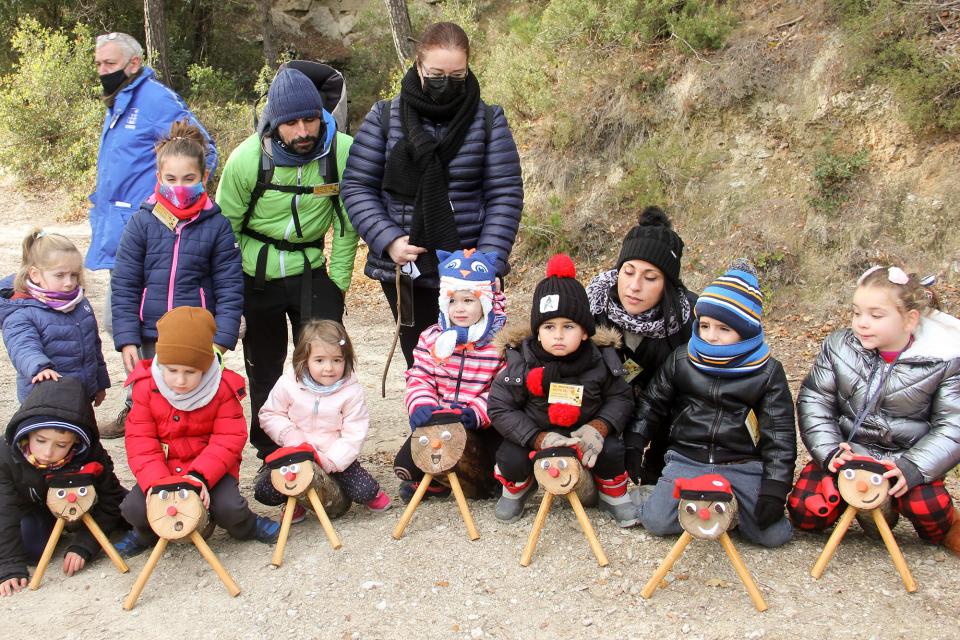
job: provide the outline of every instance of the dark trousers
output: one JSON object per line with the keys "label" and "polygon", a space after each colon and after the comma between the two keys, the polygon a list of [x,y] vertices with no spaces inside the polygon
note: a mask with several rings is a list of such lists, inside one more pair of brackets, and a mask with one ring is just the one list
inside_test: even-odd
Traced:
{"label": "dark trousers", "polygon": [[[360,504],[366,504],[375,498],[380,492],[380,486],[370,473],[363,468],[357,460],[342,471],[328,474],[343,488],[350,501]],[[255,478],[254,491],[254,496],[257,501],[267,506],[276,506],[285,504],[288,497],[275,489],[271,480],[271,469],[265,469]]]}
{"label": "dark trousers", "polygon": [[245,291],[244,314],[246,322],[246,332],[243,342],[246,375],[248,379],[252,412],[250,442],[257,450],[257,455],[261,460],[279,447],[262,431],[258,414],[273,387],[282,374],[287,355],[287,319],[292,326],[294,343],[298,340],[302,325],[311,319],[328,319],[342,322],[344,310],[344,294],[329,277],[325,268],[312,270],[311,318],[301,318],[301,296],[302,276],[298,276],[266,281],[264,290],[254,289],[254,278],[245,275]]}
{"label": "dark trousers", "polygon": [[[230,475],[226,475],[209,490],[210,503],[209,512],[210,518],[219,526],[227,531],[232,537],[243,540],[253,538],[256,530],[256,516],[250,509],[246,500],[240,493],[237,479]],[[136,531],[141,541],[147,543],[154,543],[158,538],[149,526],[146,510],[146,498],[139,486],[135,484],[121,504],[121,512],[124,518]]]}
{"label": "dark trousers", "polygon": [[52,532],[55,520],[49,509],[42,509],[31,509],[22,516],[20,523],[21,537],[24,551],[30,564],[34,564],[38,562]]}
{"label": "dark trousers", "polygon": [[[428,327],[438,322],[439,312],[439,287],[421,287],[413,286],[414,327],[401,327],[399,338],[400,346],[408,369],[413,366],[413,354],[421,333]],[[381,286],[386,297],[395,323],[397,319],[397,292],[395,282],[391,281],[381,281]]]}
{"label": "dark trousers", "polygon": [[[525,446],[518,445],[505,439],[496,452],[496,462],[502,477],[512,483],[523,483],[533,475],[533,462],[529,456],[531,449]],[[591,471],[595,477],[602,479],[614,479],[625,472],[625,447],[619,435],[614,434],[605,438],[603,446]],[[558,430],[550,429],[559,433],[563,433],[567,430]]]}

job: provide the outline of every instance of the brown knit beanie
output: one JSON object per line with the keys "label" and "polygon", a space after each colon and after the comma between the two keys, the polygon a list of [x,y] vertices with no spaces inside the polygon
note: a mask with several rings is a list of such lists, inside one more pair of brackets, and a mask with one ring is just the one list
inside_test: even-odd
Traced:
{"label": "brown knit beanie", "polygon": [[158,338],[156,344],[156,356],[160,364],[187,366],[206,372],[214,360],[213,340],[216,332],[216,323],[211,313],[205,309],[197,307],[177,307],[163,315],[157,323]]}

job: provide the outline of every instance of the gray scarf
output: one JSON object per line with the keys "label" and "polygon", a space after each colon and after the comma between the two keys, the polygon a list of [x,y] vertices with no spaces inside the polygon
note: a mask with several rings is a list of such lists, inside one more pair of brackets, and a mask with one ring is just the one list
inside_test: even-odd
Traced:
{"label": "gray scarf", "polygon": [[151,367],[152,378],[163,396],[175,409],[182,411],[192,411],[206,406],[218,391],[222,374],[222,367],[218,354],[214,359],[209,369],[204,373],[198,386],[188,393],[179,394],[171,390],[164,380],[158,359],[154,358]]}

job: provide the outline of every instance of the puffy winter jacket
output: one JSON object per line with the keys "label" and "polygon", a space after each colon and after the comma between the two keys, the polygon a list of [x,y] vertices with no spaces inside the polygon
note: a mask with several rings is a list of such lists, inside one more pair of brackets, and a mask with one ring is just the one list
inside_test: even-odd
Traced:
{"label": "puffy winter jacket", "polygon": [[874,397],[883,372],[889,367],[876,351],[865,349],[850,329],[836,331],[828,337],[798,395],[800,433],[804,444],[818,463],[824,465],[842,442],[849,442],[857,453],[895,461],[911,487],[938,479],[960,462],[960,319],[935,311],[931,316],[922,317],[913,343],[898,359],[886,379],[882,392],[867,408],[866,416],[856,433],[852,433],[857,416]]}
{"label": "puffy winter jacket", "polygon": [[129,219],[138,210],[139,204],[152,193],[156,182],[156,157],[154,145],[161,137],[168,135],[172,123],[186,118],[200,128],[207,140],[207,168],[212,174],[217,166],[217,152],[213,141],[190,111],[180,96],[156,79],[154,70],[144,66],[139,76],[117,94],[112,107],[108,107],[102,128],[97,163],[97,181],[95,190],[89,197],[92,204],[89,214],[92,231],[91,244],[86,257],[86,267],[92,270],[112,268],[123,229]]}
{"label": "puffy winter jacket", "polygon": [[152,360],[140,360],[125,385],[133,385],[133,405],[127,418],[125,433],[125,444],[129,466],[143,492],[165,477],[190,473],[200,476],[208,487],[214,487],[226,473],[238,478],[242,452],[247,439],[247,428],[241,402],[245,395],[244,379],[228,369],[223,370],[219,390],[208,404],[192,411],[182,411],[174,408],[160,392],[151,375]]}
{"label": "puffy winter jacket", "polygon": [[[706,465],[760,460],[764,463],[760,493],[784,499],[792,486],[796,457],[796,433],[793,400],[783,367],[772,357],[757,371],[737,378],[723,378],[709,375],[694,367],[689,358],[686,345],[676,349],[661,367],[640,398],[629,430],[649,441],[661,433],[668,434],[668,448]],[[747,418],[752,409],[758,422],[758,437],[756,445],[747,426]]]}
{"label": "puffy winter jacket", "polygon": [[[507,440],[524,447],[533,448],[536,436],[543,430],[550,428],[547,397],[533,395],[527,389],[526,382],[530,369],[542,366],[530,348],[531,341],[537,339],[530,335],[529,328],[515,329],[508,327],[496,341],[503,346],[506,365],[496,376],[488,398],[488,412],[492,426]],[[623,379],[623,369],[614,348],[617,344],[618,334],[606,329],[600,329],[592,339],[592,365],[576,379],[561,379],[560,382],[583,386],[583,397],[578,423],[570,428],[576,428],[595,419],[600,419],[610,428],[610,434],[623,432],[635,405],[629,385]]]}
{"label": "puffy winter jacket", "polygon": [[[18,444],[12,440],[19,425],[28,418],[36,416],[51,416],[81,427],[90,439],[90,447],[83,457],[74,458],[69,464],[59,471],[70,472],[89,462],[99,462],[104,468],[94,483],[98,499],[89,514],[107,534],[123,524],[119,506],[126,494],[115,475],[113,462],[100,443],[95,417],[89,399],[81,382],[75,378],[65,377],[57,381],[44,381],[35,385],[32,392],[8,423],[4,439],[0,444],[0,582],[13,578],[28,578],[27,559],[22,545],[20,520],[27,512],[35,510],[46,511],[47,483],[44,472],[31,465],[24,457]],[[87,528],[82,526],[76,530],[67,549],[88,560],[100,551],[100,547]]]}
{"label": "puffy winter jacket", "polygon": [[[64,376],[76,377],[82,382],[89,401],[99,391],[110,387],[110,381],[103,355],[97,322],[91,305],[85,297],[72,311],[65,313],[54,310],[45,304],[31,297],[18,294],[11,288],[2,288],[0,292],[0,323],[6,348],[17,373],[17,398],[22,402],[32,390],[31,379],[42,370],[49,368]],[[0,286],[11,286],[12,278],[0,282]]]}
{"label": "puffy winter jacket", "polygon": [[[478,106],[476,116],[457,155],[448,165],[449,192],[462,247],[498,252],[497,273],[502,276],[509,272],[508,260],[518,231],[523,205],[523,188],[519,155],[503,111],[500,107],[494,105],[491,131],[488,139],[486,134],[487,106],[482,101]],[[357,132],[343,179],[342,192],[353,225],[369,247],[365,273],[368,277],[382,281],[392,281],[395,276],[395,267],[386,250],[394,240],[410,233],[413,206],[392,199],[381,187],[386,160],[391,150],[403,136],[398,98],[393,98],[391,108],[388,140],[384,139],[381,123],[382,102],[376,103]],[[423,120],[424,130],[439,140],[444,134],[444,125]],[[437,273],[415,279],[415,286],[438,287]]]}
{"label": "puffy winter jacket", "polygon": [[170,309],[180,306],[204,307],[214,315],[217,331],[213,342],[231,349],[236,346],[244,299],[243,275],[238,247],[229,222],[213,202],[195,218],[180,222],[174,231],[152,213],[156,198],[150,197],[130,220],[122,236],[111,279],[114,342],[118,351],[125,345],[140,345],[142,340],[157,341],[156,321]]}
{"label": "puffy winter jacket", "polygon": [[296,446],[307,442],[319,453],[323,469],[328,472],[342,472],[358,458],[369,429],[369,415],[365,402],[363,389],[355,374],[351,374],[342,387],[332,394],[324,396],[310,390],[297,380],[292,369],[287,369],[277,382],[259,413],[260,423],[265,433],[281,447]]}

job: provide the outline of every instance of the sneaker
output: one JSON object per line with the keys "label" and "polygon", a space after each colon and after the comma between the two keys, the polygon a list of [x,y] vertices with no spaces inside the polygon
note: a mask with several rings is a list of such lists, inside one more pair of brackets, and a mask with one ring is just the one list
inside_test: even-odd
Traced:
{"label": "sneaker", "polygon": [[260,542],[267,544],[275,544],[278,538],[280,527],[279,523],[269,518],[262,516],[256,516],[255,539]]}
{"label": "sneaker", "polygon": [[383,512],[391,508],[392,504],[390,497],[381,489],[374,499],[366,503],[366,505],[371,511],[378,512]]}
{"label": "sneaker", "polygon": [[537,483],[530,479],[527,486],[518,493],[512,493],[505,486],[502,491],[502,494],[495,507],[495,517],[502,522],[511,523],[518,521],[522,516],[525,505],[528,498],[536,489]]}
{"label": "sneaker", "polygon": [[[399,493],[401,500],[405,503],[409,503],[419,486],[419,482],[409,481],[401,481],[399,488]],[[451,488],[436,484],[431,484],[424,495],[423,500],[434,498],[440,498],[449,496],[451,492]]]}
{"label": "sneaker", "polygon": [[[296,524],[302,522],[306,519],[306,509],[298,501],[295,505],[291,522],[292,524]],[[286,508],[286,504],[281,511],[281,519],[287,507]]]}
{"label": "sneaker", "polygon": [[630,495],[626,494],[617,497],[613,497],[600,492],[599,497],[599,501],[597,507],[600,512],[608,514],[616,523],[619,527],[624,528],[635,526],[638,522],[638,508],[631,499]]}
{"label": "sneaker", "polygon": [[115,421],[103,427],[99,427],[99,434],[101,439],[112,439],[124,437],[125,432],[125,423],[131,407],[125,407],[119,413]]}
{"label": "sneaker", "polygon": [[148,549],[149,545],[143,542],[139,537],[135,530],[130,530],[118,541],[113,545],[121,557],[127,559],[134,557],[142,553]]}

